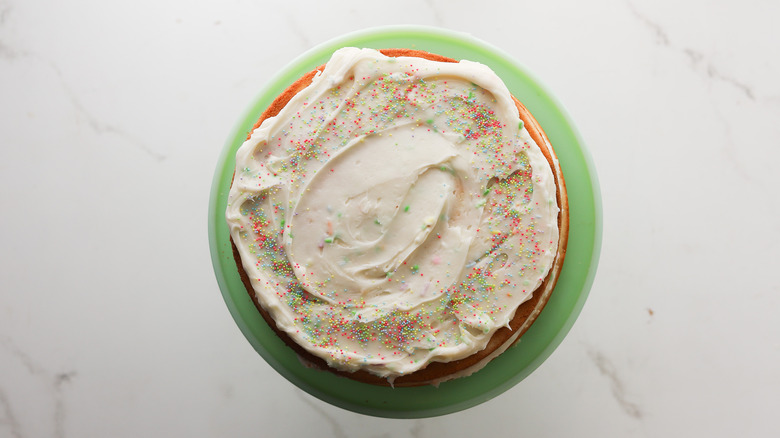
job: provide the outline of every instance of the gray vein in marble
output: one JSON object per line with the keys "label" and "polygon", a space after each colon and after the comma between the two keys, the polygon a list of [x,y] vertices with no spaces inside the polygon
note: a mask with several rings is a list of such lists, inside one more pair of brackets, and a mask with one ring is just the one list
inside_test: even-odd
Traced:
{"label": "gray vein in marble", "polygon": [[755,95],[751,87],[730,76],[726,75],[718,69],[711,63],[707,61],[702,53],[686,47],[683,52],[688,58],[691,64],[694,69],[702,69],[709,78],[728,83],[740,91],[747,97],[752,100],[756,100]]}
{"label": "gray vein in marble", "polygon": [[[17,359],[28,372],[32,376],[42,379],[51,391],[54,404],[54,434],[54,438],[63,438],[65,434],[66,408],[64,396],[64,389],[66,385],[72,382],[77,373],[73,371],[58,373],[53,376],[36,363],[10,339],[4,336],[0,340],[0,344]],[[0,387],[0,406],[1,412],[0,423],[8,426],[14,438],[23,437],[21,425],[14,413],[11,401]]]}
{"label": "gray vein in marble", "polygon": [[588,351],[588,355],[598,369],[600,373],[609,380],[612,394],[622,409],[630,416],[636,419],[641,419],[643,415],[638,405],[630,401],[626,395],[626,391],[625,386],[621,378],[620,378],[614,365],[603,353],[591,348]]}
{"label": "gray vein in marble", "polygon": [[[13,45],[8,43],[8,40],[4,41],[0,39],[0,59],[11,61],[30,55],[25,50],[21,50]],[[13,9],[11,5],[6,2],[0,2],[0,29],[7,26],[10,21]]]}
{"label": "gray vein in marble", "polygon": [[7,23],[8,18],[10,15],[12,10],[12,6],[11,5],[6,3],[7,2],[3,2],[0,6],[0,26],[1,26]]}
{"label": "gray vein in marble", "polygon": [[639,11],[631,2],[627,2],[628,7],[634,16],[652,32],[658,45],[680,52],[688,58],[694,70],[702,70],[707,77],[727,84],[735,88],[751,100],[755,101],[756,97],[752,87],[740,80],[722,71],[710,61],[706,59],[702,53],[690,48],[680,48],[673,45],[667,33],[661,25],[655,22]]}
{"label": "gray vein in marble", "polygon": [[76,374],[75,370],[70,372],[57,374],[54,379],[55,406],[54,413],[54,430],[56,438],[63,438],[65,434],[66,408],[64,400],[63,387],[72,381]]}
{"label": "gray vein in marble", "polygon": [[689,59],[693,67],[696,68],[701,65],[704,55],[692,49],[684,49],[683,52]]}
{"label": "gray vein in marble", "polygon": [[706,71],[708,76],[714,79],[716,79],[727,83],[738,89],[750,99],[752,100],[756,100],[755,95],[751,87],[744,83],[730,76],[725,74],[718,69],[711,63],[707,63]]}
{"label": "gray vein in marble", "polygon": [[112,134],[124,139],[155,160],[160,162],[166,159],[166,156],[152,149],[144,142],[138,139],[133,135],[118,127],[100,120],[88,111],[81,102],[65,80],[63,75],[59,68],[55,65],[51,64],[52,69],[56,72],[61,84],[71,103],[78,113],[87,123],[94,132],[99,135],[108,134]]}
{"label": "gray vein in marble", "polygon": [[19,56],[18,52],[11,47],[6,44],[2,41],[0,41],[0,58],[11,60],[15,59]]}
{"label": "gray vein in marble", "polygon": [[10,432],[12,437],[17,438],[23,438],[23,435],[21,431],[21,426],[14,413],[9,400],[4,391],[0,387],[0,414],[3,414],[0,418],[0,425],[6,426]]}
{"label": "gray vein in marble", "polygon": [[439,9],[436,5],[433,0],[425,0],[426,5],[430,8],[433,14],[433,19],[435,24],[438,26],[444,27],[444,21],[441,16],[440,10]]}
{"label": "gray vein in marble", "polygon": [[28,55],[27,51],[23,51],[16,48],[1,40],[0,41],[0,59],[4,59],[9,61],[13,61],[24,57]]}
{"label": "gray vein in marble", "polygon": [[[0,388],[0,407],[2,410],[2,418],[0,418],[0,425],[6,425],[14,438],[19,438],[23,437],[21,425],[16,416],[12,407],[11,401],[2,388]],[[0,345],[21,363],[26,370],[32,375],[38,376],[42,374],[42,369],[36,365],[32,359],[12,342],[12,340],[4,336],[0,338]]]}
{"label": "gray vein in marble", "polygon": [[733,138],[731,126],[727,117],[723,115],[716,105],[712,106],[714,113],[721,123],[717,123],[721,128],[723,132],[724,143],[723,150],[727,158],[726,161],[730,163],[732,168],[737,175],[745,181],[754,182],[754,180],[750,173],[741,162],[736,151],[737,147]]}
{"label": "gray vein in marble", "polygon": [[627,2],[628,7],[634,16],[653,32],[657,44],[664,46],[670,46],[670,40],[667,34],[661,26],[651,20],[640,12],[631,2]]}
{"label": "gray vein in marble", "polygon": [[305,34],[301,29],[299,24],[296,19],[297,15],[286,14],[286,19],[289,27],[292,32],[298,39],[302,44],[304,49],[308,49],[314,46],[311,41]]}
{"label": "gray vein in marble", "polygon": [[421,438],[424,426],[424,423],[420,420],[415,420],[413,425],[409,431],[410,435],[414,438]]}
{"label": "gray vein in marble", "polygon": [[[0,58],[4,59],[11,60],[15,59],[19,57],[21,53],[17,50],[16,50],[5,42],[0,39]],[[12,6],[4,2],[0,4],[0,27],[2,27],[7,23],[12,11]]]}
{"label": "gray vein in marble", "polygon": [[344,429],[335,418],[326,411],[308,399],[307,395],[300,391],[296,391],[296,393],[301,400],[319,414],[331,425],[333,432],[333,437],[338,438],[347,438],[347,435]]}
{"label": "gray vein in marble", "polygon": [[0,338],[0,344],[15,357],[18,359],[31,375],[41,375],[45,372],[24,352],[13,343],[11,339],[4,336]]}

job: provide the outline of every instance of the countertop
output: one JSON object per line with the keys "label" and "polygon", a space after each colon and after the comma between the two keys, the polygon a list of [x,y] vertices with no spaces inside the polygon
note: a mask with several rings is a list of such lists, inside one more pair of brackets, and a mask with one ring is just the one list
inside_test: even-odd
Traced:
{"label": "countertop", "polygon": [[[776,413],[780,406],[780,283],[777,273],[780,256],[780,173],[775,168],[780,159],[780,2],[686,1],[505,2],[427,1],[366,2],[134,1],[86,1],[0,0],[0,313],[0,437],[277,436],[393,437],[482,436],[486,430],[539,437],[582,436],[778,436]],[[464,32],[502,49],[529,69],[567,109],[590,152],[598,172],[603,203],[603,244],[598,272],[585,308],[563,344],[531,376],[493,400],[454,414],[419,420],[378,419],[331,406],[296,388],[265,363],[242,336],[223,302],[211,265],[206,223],[210,185],[218,157],[231,130],[268,79],[299,54],[345,32],[392,24],[419,24]]]}

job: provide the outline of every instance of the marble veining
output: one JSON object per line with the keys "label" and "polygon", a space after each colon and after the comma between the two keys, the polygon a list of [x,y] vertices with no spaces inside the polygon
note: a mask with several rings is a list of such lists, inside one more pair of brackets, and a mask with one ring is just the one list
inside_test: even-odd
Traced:
{"label": "marble veining", "polygon": [[2,417],[0,417],[0,426],[4,425],[13,438],[23,438],[21,426],[13,410],[9,397],[5,393],[1,386],[0,389],[0,406],[2,409]]}
{"label": "marble veining", "polygon": [[433,21],[436,26],[445,27],[444,21],[442,18],[440,9],[434,2],[434,0],[424,0],[424,3],[430,8],[433,17]]}
{"label": "marble veining", "polygon": [[733,87],[742,93],[746,97],[751,100],[755,101],[756,97],[752,87],[740,80],[724,72],[709,60],[700,52],[692,48],[683,47],[679,47],[673,44],[666,31],[662,25],[652,20],[644,14],[631,2],[626,2],[634,17],[638,19],[653,34],[655,43],[660,46],[674,50],[683,54],[689,60],[691,65],[695,70],[703,72],[707,78],[722,82]]}
{"label": "marble veining", "polygon": [[[0,37],[0,59],[11,60],[18,58],[21,54],[20,52],[2,39]],[[0,5],[0,29],[6,27],[12,12],[12,8],[10,4],[3,2]]]}
{"label": "marble veining", "polygon": [[424,429],[424,422],[421,420],[414,420],[412,426],[409,430],[409,434],[414,438],[422,438]]}
{"label": "marble veining", "polygon": [[4,25],[7,21],[12,11],[12,6],[6,2],[2,2],[1,4],[0,2],[0,26]]}
{"label": "marble veining", "polygon": [[71,384],[77,374],[76,370],[67,372],[57,373],[54,377],[53,382],[55,403],[54,410],[54,436],[57,438],[62,438],[66,435],[65,431],[66,429],[67,409],[64,397],[64,392],[67,385]]}
{"label": "marble veining", "polygon": [[139,139],[133,134],[118,126],[104,121],[100,119],[90,112],[80,100],[77,93],[72,89],[66,80],[60,68],[52,62],[50,66],[55,72],[65,93],[80,119],[85,120],[87,124],[96,134],[101,135],[107,134],[116,136],[123,139],[153,159],[158,162],[164,161],[167,157],[153,149],[143,141]]}
{"label": "marble veining", "polygon": [[20,349],[10,338],[4,336],[0,338],[0,343],[7,352],[11,353],[12,356],[16,358],[18,362],[22,364],[29,374],[34,375],[41,375],[45,372],[30,358],[30,356]]}
{"label": "marble veining", "polygon": [[[29,377],[38,380],[46,390],[53,405],[51,424],[51,436],[55,438],[62,438],[66,436],[67,415],[68,411],[65,396],[66,387],[71,384],[77,375],[75,370],[63,372],[51,372],[35,361],[9,338],[3,336],[0,340],[0,346],[25,369]],[[23,438],[28,436],[25,432],[25,426],[19,418],[19,413],[14,406],[13,402],[2,387],[0,387],[0,407],[2,414],[0,418],[0,426],[4,425],[14,438]],[[40,416],[45,417],[45,409],[41,409]]]}
{"label": "marble veining", "polygon": [[4,59],[10,61],[15,60],[22,56],[22,52],[20,52],[6,43],[0,40],[0,59]]}
{"label": "marble veining", "polygon": [[348,436],[344,428],[340,423],[340,421],[329,412],[316,404],[315,402],[311,400],[309,395],[299,390],[296,390],[296,394],[301,401],[302,401],[310,408],[322,417],[330,426],[333,438],[347,438]]}
{"label": "marble veining", "polygon": [[685,48],[681,50],[689,59],[691,64],[695,69],[704,71],[709,78],[724,82],[734,87],[748,98],[754,101],[756,100],[755,94],[751,87],[744,83],[732,77],[725,74],[715,67],[713,64],[706,60],[703,54],[693,49]]}
{"label": "marble veining", "polygon": [[636,7],[632,2],[626,2],[627,5],[632,14],[652,32],[655,39],[655,43],[662,46],[670,47],[670,40],[666,32],[661,25],[651,20],[640,11]]}
{"label": "marble veining", "polygon": [[619,405],[628,416],[637,419],[642,419],[643,413],[639,406],[628,398],[626,387],[613,362],[606,357],[603,353],[594,348],[590,348],[587,353],[592,362],[595,364],[599,371],[609,382],[612,395]]}
{"label": "marble veining", "polygon": [[724,145],[722,149],[724,154],[728,159],[731,169],[736,173],[738,177],[747,182],[755,183],[755,180],[741,160],[737,153],[737,146],[733,135],[730,121],[716,105],[712,105],[712,112],[719,121],[720,129],[722,133]]}
{"label": "marble veining", "polygon": [[298,39],[301,44],[301,50],[306,50],[310,49],[314,45],[311,40],[307,37],[306,33],[302,30],[297,18],[297,15],[291,14],[287,14],[285,17],[287,23],[289,27],[289,31]]}

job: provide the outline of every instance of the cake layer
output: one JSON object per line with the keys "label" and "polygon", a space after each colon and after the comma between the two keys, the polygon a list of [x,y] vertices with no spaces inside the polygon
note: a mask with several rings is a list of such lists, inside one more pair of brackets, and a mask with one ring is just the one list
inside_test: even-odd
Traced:
{"label": "cake layer", "polygon": [[516,340],[546,302],[563,260],[568,219],[562,175],[543,132],[527,111],[510,94],[500,79],[484,65],[413,51],[384,51],[348,48],[337,51],[325,66],[298,80],[269,107],[237,155],[235,175],[226,214],[244,280],[261,312],[281,336],[312,364],[324,364],[358,379],[378,383],[385,379],[402,384],[429,383],[472,372]]}

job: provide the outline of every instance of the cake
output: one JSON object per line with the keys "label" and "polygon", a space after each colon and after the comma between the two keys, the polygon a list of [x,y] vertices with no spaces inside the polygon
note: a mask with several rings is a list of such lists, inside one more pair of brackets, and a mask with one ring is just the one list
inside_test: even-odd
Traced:
{"label": "cake", "polygon": [[562,172],[549,141],[536,120],[487,66],[415,50],[342,48],[334,53],[328,62],[295,81],[270,104],[236,154],[236,166],[226,212],[237,269],[258,311],[277,335],[298,354],[303,364],[367,383],[379,385],[408,386],[435,384],[474,373],[518,341],[548,301],[562,268],[568,234],[568,205]]}

